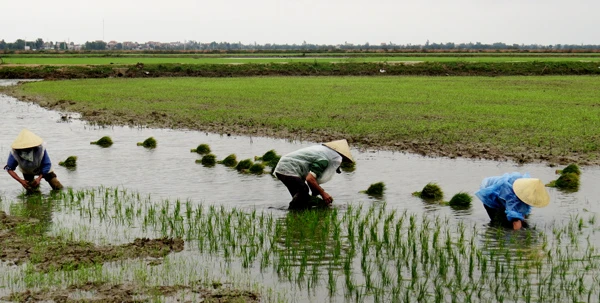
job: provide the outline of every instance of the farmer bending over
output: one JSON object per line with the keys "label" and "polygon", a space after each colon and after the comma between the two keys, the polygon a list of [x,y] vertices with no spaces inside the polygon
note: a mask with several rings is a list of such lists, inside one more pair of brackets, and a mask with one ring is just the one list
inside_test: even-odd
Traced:
{"label": "farmer bending over", "polygon": [[498,176],[485,178],[482,182],[479,190],[475,194],[482,202],[489,216],[493,223],[500,223],[504,226],[511,227],[515,230],[517,230],[524,226],[526,227],[525,219],[531,211],[531,206],[538,207],[544,207],[549,204],[550,198],[543,183],[538,179],[534,178],[530,178],[529,174],[521,174],[517,172],[513,172]]}
{"label": "farmer bending over", "polygon": [[[55,191],[63,188],[52,169],[51,161],[43,145],[43,140],[38,136],[26,129],[23,129],[11,146],[12,150],[10,151],[7,163],[4,169],[28,191],[34,190],[38,188],[43,177]],[[24,179],[21,179],[15,171],[17,165],[23,174]]]}
{"label": "farmer bending over", "polygon": [[282,156],[274,170],[274,174],[288,189],[292,197],[292,201],[288,204],[290,209],[306,209],[311,207],[310,202],[309,187],[313,196],[320,195],[326,204],[330,205],[334,199],[319,185],[331,180],[335,172],[341,173],[340,166],[342,161],[349,162],[354,162],[347,141],[344,139],[304,148],[298,150]]}

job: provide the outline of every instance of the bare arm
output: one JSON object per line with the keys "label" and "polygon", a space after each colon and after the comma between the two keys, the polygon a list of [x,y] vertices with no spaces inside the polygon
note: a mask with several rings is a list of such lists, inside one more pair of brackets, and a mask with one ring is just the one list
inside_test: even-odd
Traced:
{"label": "bare arm", "polygon": [[315,177],[310,173],[306,176],[306,180],[310,188],[314,190],[317,190],[323,199],[327,204],[331,204],[333,200],[333,198],[326,192],[324,190],[318,183]]}
{"label": "bare arm", "polygon": [[[27,181],[23,179],[20,178],[17,173],[13,170],[7,170],[8,174],[14,179],[18,181],[25,189],[29,189],[30,187]],[[39,180],[38,183],[39,185]]]}

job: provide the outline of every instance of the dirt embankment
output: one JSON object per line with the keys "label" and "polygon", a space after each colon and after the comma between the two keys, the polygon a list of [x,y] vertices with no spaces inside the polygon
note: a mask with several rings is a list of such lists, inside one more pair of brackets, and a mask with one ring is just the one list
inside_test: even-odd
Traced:
{"label": "dirt embankment", "polygon": [[599,62],[566,61],[560,62],[543,61],[523,62],[427,62],[413,63],[385,62],[348,62],[340,63],[318,62],[271,63],[259,64],[139,64],[131,65],[0,65],[0,79],[63,79],[125,77],[135,78],[144,77],[148,78],[159,77],[242,77],[265,76],[396,76],[400,75],[411,76],[499,76],[522,75],[538,76],[545,75],[600,75]]}

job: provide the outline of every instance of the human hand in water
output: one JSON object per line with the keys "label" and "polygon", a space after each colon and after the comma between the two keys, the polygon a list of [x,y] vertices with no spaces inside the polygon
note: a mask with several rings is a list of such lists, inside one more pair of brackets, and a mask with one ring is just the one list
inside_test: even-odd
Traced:
{"label": "human hand in water", "polygon": [[518,230],[522,228],[522,221],[520,220],[516,220],[512,222],[513,226],[514,231],[515,230]]}
{"label": "human hand in water", "polygon": [[25,180],[19,180],[19,182],[23,187],[24,188],[27,190],[31,189],[30,188],[29,182]]}
{"label": "human hand in water", "polygon": [[327,203],[329,205],[332,203],[333,199],[328,193],[325,192],[321,195],[325,203]]}
{"label": "human hand in water", "polygon": [[35,188],[39,187],[40,183],[40,179],[36,179],[38,178],[35,179],[29,183],[29,184],[31,188]]}

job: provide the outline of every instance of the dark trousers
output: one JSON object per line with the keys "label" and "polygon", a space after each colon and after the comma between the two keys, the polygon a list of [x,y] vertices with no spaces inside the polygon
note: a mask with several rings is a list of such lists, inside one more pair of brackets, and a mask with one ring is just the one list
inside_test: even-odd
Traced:
{"label": "dark trousers", "polygon": [[[512,222],[510,222],[506,216],[505,210],[504,208],[500,209],[494,209],[489,207],[484,204],[484,207],[491,221],[491,224],[497,226],[502,226],[508,228],[513,228]],[[527,228],[528,224],[524,221],[522,221],[522,227]]]}
{"label": "dark trousers", "polygon": [[[43,179],[47,181],[54,190],[63,188],[61,187],[63,186],[59,183],[52,181],[53,179],[57,178],[56,174],[53,172],[51,172],[43,176]],[[34,180],[36,175],[30,174],[23,174],[24,179],[29,182],[30,182]]]}
{"label": "dark trousers", "polygon": [[292,197],[292,200],[289,205],[289,209],[303,209],[310,208],[310,199],[309,188],[304,179],[294,176],[289,176],[276,173],[277,178],[286,186]]}

